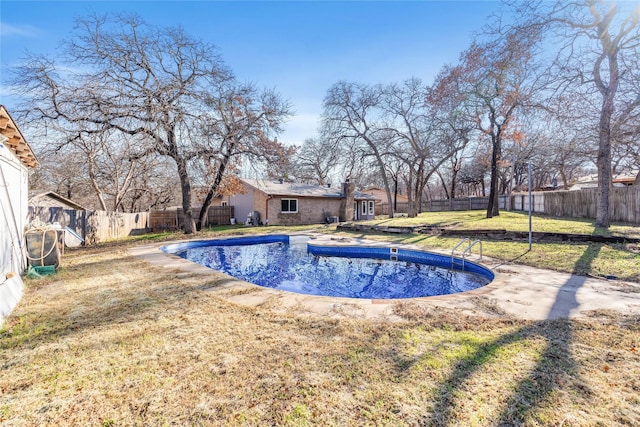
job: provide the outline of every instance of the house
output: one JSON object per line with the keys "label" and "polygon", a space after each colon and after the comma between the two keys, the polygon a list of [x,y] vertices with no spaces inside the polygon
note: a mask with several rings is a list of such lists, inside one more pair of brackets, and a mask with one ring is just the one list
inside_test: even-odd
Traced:
{"label": "house", "polygon": [[[640,170],[633,170],[619,173],[612,175],[612,187],[627,187],[635,184],[635,180]],[[569,189],[569,190],[573,191],[585,189],[594,189],[598,187],[598,173],[584,176],[578,178]]]}
{"label": "house", "polygon": [[245,192],[229,196],[227,203],[234,206],[236,220],[242,223],[246,222],[250,215],[255,216],[254,211],[259,214],[259,222],[271,225],[296,225],[324,223],[337,220],[344,221],[374,219],[375,197],[355,190],[355,184],[346,182],[340,188],[333,187],[329,184],[323,186],[319,185],[292,183],[282,181],[246,179],[240,179]]}
{"label": "house", "polygon": [[21,132],[4,106],[0,105],[0,202],[3,217],[0,221],[0,325],[22,298],[23,284],[20,274],[26,269],[26,250],[23,232],[27,223],[28,211],[28,168],[34,168],[38,166],[38,162],[31,148],[24,138]]}
{"label": "house", "polygon": [[[376,215],[383,215],[388,213],[388,201],[387,194],[385,190],[377,187],[370,187],[363,190],[363,192],[372,196],[376,199],[375,203],[375,207]],[[408,205],[408,199],[405,195],[401,194],[395,194],[392,190],[391,196],[394,201],[395,205],[394,211],[406,212]]]}
{"label": "house", "polygon": [[[387,195],[385,190],[377,187],[370,187],[363,190],[363,194],[364,193],[374,196],[376,199],[376,203],[381,202],[379,203],[386,204],[387,202]],[[395,195],[393,191],[391,193],[392,198],[395,198],[396,203],[408,203],[408,198],[404,195],[399,193]]]}

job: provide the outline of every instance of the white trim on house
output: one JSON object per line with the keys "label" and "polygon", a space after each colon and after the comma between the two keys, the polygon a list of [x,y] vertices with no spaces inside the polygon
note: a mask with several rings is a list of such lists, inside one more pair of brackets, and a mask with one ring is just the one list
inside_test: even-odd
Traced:
{"label": "white trim on house", "polygon": [[[281,201],[281,213],[298,213],[298,205],[299,207],[298,199],[292,198],[282,198]],[[291,202],[295,202],[295,208],[293,211],[291,208]],[[285,202],[287,202],[288,207],[287,211],[283,209]]]}

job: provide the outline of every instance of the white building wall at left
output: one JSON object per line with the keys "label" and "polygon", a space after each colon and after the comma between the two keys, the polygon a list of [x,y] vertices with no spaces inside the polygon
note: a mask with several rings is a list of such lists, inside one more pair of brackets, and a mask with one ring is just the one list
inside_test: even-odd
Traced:
{"label": "white building wall at left", "polygon": [[0,326],[4,323],[5,318],[9,315],[21,299],[24,287],[21,275],[26,267],[26,250],[23,236],[28,214],[28,173],[27,169],[8,147],[5,143],[0,143],[0,204],[2,211],[0,222]]}

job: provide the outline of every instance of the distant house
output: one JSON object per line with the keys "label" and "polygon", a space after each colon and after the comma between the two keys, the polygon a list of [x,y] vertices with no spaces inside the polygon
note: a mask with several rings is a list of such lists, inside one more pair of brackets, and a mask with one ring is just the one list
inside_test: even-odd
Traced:
{"label": "distant house", "polygon": [[[372,196],[376,199],[375,205],[376,215],[382,215],[388,213],[388,200],[387,195],[385,190],[377,187],[370,187],[363,190],[363,192]],[[401,194],[395,194],[393,191],[391,194],[393,202],[396,206],[395,211],[406,211],[408,204],[408,199],[405,195]]]}
{"label": "distant house", "polygon": [[344,221],[374,219],[375,215],[375,197],[355,190],[355,185],[351,183],[345,183],[338,187],[333,187],[329,184],[324,186],[307,184],[289,183],[281,181],[246,179],[240,179],[244,188],[244,192],[228,197],[228,204],[234,206],[236,219],[239,223],[243,223],[251,216],[255,216],[254,212],[258,213],[260,222],[271,225],[297,225],[323,223],[337,220]]}
{"label": "distant house", "polygon": [[[627,187],[635,184],[635,180],[639,172],[637,169],[612,175],[612,183],[613,187]],[[598,187],[598,174],[592,174],[580,177],[579,177],[569,189],[571,191],[594,188]]]}
{"label": "distant house", "polygon": [[38,162],[31,148],[24,138],[21,132],[4,106],[0,105],[0,204],[3,217],[0,221],[0,325],[11,312],[21,298],[23,290],[23,284],[20,274],[26,269],[26,250],[23,232],[27,223],[28,211],[28,168],[34,168],[38,166]]}
{"label": "distant house", "polygon": [[[363,194],[364,193],[374,196],[376,200],[382,203],[387,203],[387,195],[385,190],[377,187],[370,187],[363,190]],[[391,195],[393,200],[394,197],[398,203],[408,203],[408,198],[404,195],[398,193],[396,196],[392,190]]]}

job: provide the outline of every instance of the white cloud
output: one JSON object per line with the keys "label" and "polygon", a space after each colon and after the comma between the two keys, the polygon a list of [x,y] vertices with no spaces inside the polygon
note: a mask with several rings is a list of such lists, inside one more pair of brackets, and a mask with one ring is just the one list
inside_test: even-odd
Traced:
{"label": "white cloud", "polygon": [[24,37],[35,37],[41,33],[39,29],[33,26],[29,25],[15,25],[9,24],[5,22],[0,22],[0,37],[9,37],[13,36]]}

